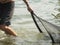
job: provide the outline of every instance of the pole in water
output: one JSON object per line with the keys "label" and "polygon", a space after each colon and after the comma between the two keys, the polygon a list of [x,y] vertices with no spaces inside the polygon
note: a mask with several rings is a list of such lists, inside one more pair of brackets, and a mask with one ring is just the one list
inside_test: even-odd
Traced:
{"label": "pole in water", "polygon": [[33,15],[35,14],[32,12],[31,11],[31,15],[36,26],[40,33],[43,33],[39,26],[38,25]]}
{"label": "pole in water", "polygon": [[50,37],[52,41],[52,43],[55,43],[53,36],[49,33],[50,32],[46,30]]}

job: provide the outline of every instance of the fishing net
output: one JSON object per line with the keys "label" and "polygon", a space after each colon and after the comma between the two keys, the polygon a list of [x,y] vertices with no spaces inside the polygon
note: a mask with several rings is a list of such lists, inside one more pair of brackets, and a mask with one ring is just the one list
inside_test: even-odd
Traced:
{"label": "fishing net", "polygon": [[54,37],[58,35],[56,34],[60,34],[60,27],[53,24],[39,17],[34,13],[31,13],[31,15],[35,23],[38,30],[42,33],[48,32],[46,33],[49,34],[49,35],[53,42],[54,42]]}

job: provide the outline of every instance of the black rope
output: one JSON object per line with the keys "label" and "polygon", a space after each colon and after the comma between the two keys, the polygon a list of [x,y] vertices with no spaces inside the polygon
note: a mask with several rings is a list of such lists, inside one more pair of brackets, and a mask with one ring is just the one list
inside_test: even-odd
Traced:
{"label": "black rope", "polygon": [[39,31],[42,33],[42,31],[38,25],[34,16],[36,16],[38,19],[42,24],[46,30],[50,37],[52,41],[52,43],[55,43],[54,39],[52,35],[50,33],[45,27],[40,18],[33,12],[31,12],[31,15]]}

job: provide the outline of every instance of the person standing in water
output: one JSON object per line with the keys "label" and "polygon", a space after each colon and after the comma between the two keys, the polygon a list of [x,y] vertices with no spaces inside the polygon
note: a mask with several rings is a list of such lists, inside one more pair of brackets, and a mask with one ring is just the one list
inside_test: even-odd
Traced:
{"label": "person standing in water", "polygon": [[[10,35],[17,36],[17,34],[9,25],[12,23],[10,22],[14,11],[14,1],[12,0],[0,0],[0,29],[5,32],[5,33]],[[27,6],[28,11],[31,12],[32,10],[29,6],[27,0],[23,0],[24,2]]]}

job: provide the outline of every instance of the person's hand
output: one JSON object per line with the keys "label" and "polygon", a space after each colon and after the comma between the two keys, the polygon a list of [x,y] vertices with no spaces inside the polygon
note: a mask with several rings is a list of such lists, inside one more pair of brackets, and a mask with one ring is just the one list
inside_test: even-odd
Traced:
{"label": "person's hand", "polygon": [[28,6],[27,8],[30,13],[32,13],[34,11]]}

